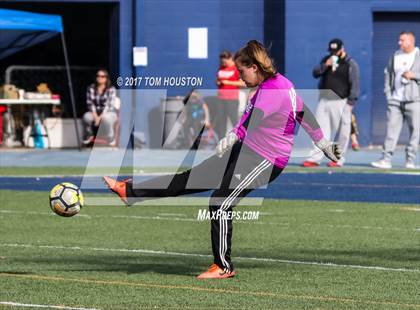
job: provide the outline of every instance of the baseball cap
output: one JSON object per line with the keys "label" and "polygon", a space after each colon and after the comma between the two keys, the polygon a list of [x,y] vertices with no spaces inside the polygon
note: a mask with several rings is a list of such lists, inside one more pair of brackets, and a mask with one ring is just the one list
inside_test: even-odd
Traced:
{"label": "baseball cap", "polygon": [[328,45],[328,51],[332,52],[336,52],[342,48],[343,46],[343,41],[341,39],[335,38],[330,41]]}

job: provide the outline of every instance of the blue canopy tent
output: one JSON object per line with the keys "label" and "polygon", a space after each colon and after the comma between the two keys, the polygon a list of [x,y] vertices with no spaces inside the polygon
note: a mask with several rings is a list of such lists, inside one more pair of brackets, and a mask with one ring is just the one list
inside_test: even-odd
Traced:
{"label": "blue canopy tent", "polygon": [[43,14],[21,11],[5,9],[0,9],[0,60],[21,50],[30,46],[37,44],[50,38],[56,35],[61,35],[64,57],[66,69],[73,116],[75,124],[75,128],[79,149],[81,144],[77,123],[76,109],[71,76],[69,63],[61,16],[57,15]]}

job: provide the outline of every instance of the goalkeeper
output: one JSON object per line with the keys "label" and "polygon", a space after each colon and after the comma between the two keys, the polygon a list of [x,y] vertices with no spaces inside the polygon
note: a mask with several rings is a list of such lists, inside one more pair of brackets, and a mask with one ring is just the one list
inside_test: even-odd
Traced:
{"label": "goalkeeper", "polygon": [[232,220],[228,215],[239,201],[254,189],[266,185],[279,176],[287,164],[291,153],[295,131],[298,123],[303,127],[318,147],[330,160],[336,162],[342,157],[339,145],[326,140],[315,118],[296,93],[291,82],[275,70],[273,63],[264,46],[252,39],[234,55],[235,63],[247,87],[256,89],[239,122],[227,136],[220,140],[217,146],[216,154],[191,169],[184,172],[160,177],[134,185],[131,181],[119,181],[104,176],[105,183],[128,205],[147,198],[176,196],[212,190],[209,206],[211,214],[215,215],[211,220],[211,240],[214,262],[207,271],[198,276],[199,279],[210,278],[230,278],[236,274],[231,260]]}

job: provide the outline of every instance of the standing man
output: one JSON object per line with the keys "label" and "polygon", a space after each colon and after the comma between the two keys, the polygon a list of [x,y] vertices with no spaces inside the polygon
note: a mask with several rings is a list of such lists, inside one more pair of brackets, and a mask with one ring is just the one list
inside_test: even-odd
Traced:
{"label": "standing man", "polygon": [[[351,113],[359,95],[359,69],[358,65],[354,59],[347,55],[342,40],[338,39],[334,39],[329,42],[328,49],[329,55],[325,56],[318,65],[314,68],[313,73],[314,78],[320,78],[319,85],[319,89],[324,90],[320,92],[320,100],[316,112],[316,117],[326,138],[333,140],[334,138],[333,134],[337,132],[339,144],[342,146],[343,153],[343,157],[336,163],[332,161],[328,163],[328,167],[341,167],[345,160],[344,155],[347,149],[351,132]],[[319,166],[324,154],[315,148],[310,153],[309,157],[303,164],[304,167],[314,167]]]}
{"label": "standing man", "polygon": [[238,110],[239,106],[239,88],[245,86],[244,82],[240,78],[239,73],[234,62],[232,53],[228,51],[223,51],[220,55],[220,66],[217,75],[216,83],[218,87],[218,98],[219,104],[217,110],[216,108],[217,113],[215,121],[215,130],[219,138],[225,136],[227,128],[227,120],[230,119],[232,126],[236,124],[238,120],[239,114]]}
{"label": "standing man", "polygon": [[406,147],[406,162],[405,167],[409,169],[415,169],[415,159],[418,148],[420,137],[420,52],[418,47],[415,47],[415,36],[413,32],[409,31],[404,31],[400,33],[398,44],[400,48],[390,59],[388,65],[385,70],[385,83],[384,90],[388,104],[387,111],[387,131],[385,141],[383,147],[383,159],[370,163],[374,167],[385,169],[393,168],[391,161],[403,124],[406,119],[409,129],[409,141]]}

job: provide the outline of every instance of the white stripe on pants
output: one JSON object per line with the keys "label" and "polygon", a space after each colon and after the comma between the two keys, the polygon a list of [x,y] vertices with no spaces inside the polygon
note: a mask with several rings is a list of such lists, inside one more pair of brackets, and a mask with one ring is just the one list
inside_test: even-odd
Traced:
{"label": "white stripe on pants", "polygon": [[[225,211],[230,207],[232,203],[244,189],[252,183],[261,173],[261,172],[270,167],[270,162],[267,160],[263,160],[260,164],[251,171],[239,184],[226,199],[225,199],[220,208],[220,210]],[[219,254],[222,262],[225,267],[226,272],[230,267],[229,263],[226,261],[225,256],[227,249],[227,242],[228,224],[227,219],[221,216],[219,220],[220,221],[219,240]]]}

